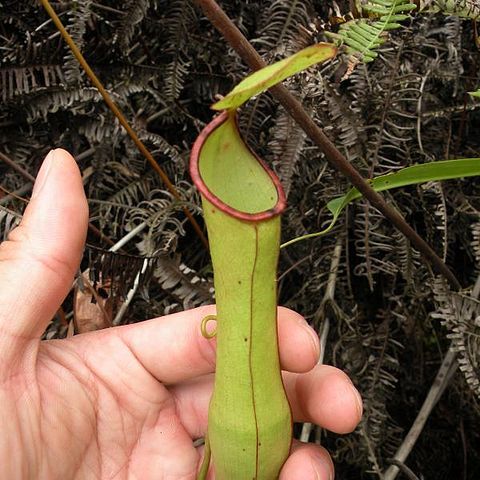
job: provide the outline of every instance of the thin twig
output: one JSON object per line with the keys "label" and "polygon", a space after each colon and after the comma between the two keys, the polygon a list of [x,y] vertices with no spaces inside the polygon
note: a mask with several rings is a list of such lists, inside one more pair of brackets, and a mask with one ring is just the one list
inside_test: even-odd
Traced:
{"label": "thin twig", "polygon": [[[322,326],[320,334],[320,354],[318,364],[323,364],[324,354],[326,345],[326,341],[329,333],[330,327],[330,321],[327,316],[322,323]],[[302,427],[302,429],[299,440],[305,443],[309,442],[310,435],[314,426],[311,422],[305,422]]]}
{"label": "thin twig", "polygon": [[[427,396],[412,426],[395,455],[393,459],[398,461],[404,463],[409,454],[413,448],[434,406],[439,400],[457,369],[458,365],[456,361],[457,353],[454,351],[453,346],[450,346]],[[383,480],[394,480],[399,472],[399,467],[394,464],[387,469]],[[477,299],[480,295],[480,275],[479,275],[473,288],[471,295],[472,298]]]}
{"label": "thin twig", "polygon": [[1,205],[0,206],[0,211],[3,211],[12,216],[20,220],[23,218],[22,215],[8,208]]}
{"label": "thin twig", "polygon": [[94,225],[92,223],[88,223],[88,228],[98,239],[111,246],[115,246],[115,242],[102,232]]}
{"label": "thin twig", "polygon": [[[342,249],[343,238],[339,237],[335,245],[331,261],[330,270],[325,293],[319,308],[320,311],[324,309],[327,303],[334,301],[335,290]],[[325,316],[322,323],[322,328],[320,334],[320,353],[318,361],[318,364],[323,364],[326,346],[326,343],[330,327],[330,322],[329,317]],[[301,442],[308,442],[313,426],[310,422],[303,423],[300,439]]]}
{"label": "thin twig", "polygon": [[0,185],[0,190],[6,194],[4,197],[0,198],[0,205],[6,204],[11,201],[15,199],[19,200],[25,203],[29,202],[22,196],[31,190],[32,186],[32,182],[26,182],[23,186],[16,190],[12,192],[1,186]]}
{"label": "thin twig", "polygon": [[[328,161],[338,170],[349,179],[354,186],[361,192],[363,196],[402,232],[425,258],[430,261],[434,268],[440,273],[458,290],[462,287],[456,277],[428,244],[416,233],[399,213],[385,202],[384,198],[372,189],[368,183],[360,174],[347,160],[327,137],[321,128],[317,126],[304,109],[301,103],[282,85],[278,85],[269,89],[291,116],[313,141],[324,153]],[[214,0],[194,0],[215,27],[230,45],[253,71],[263,68],[266,64],[257,52],[221,8]]]}
{"label": "thin twig", "polygon": [[[414,446],[421,433],[430,414],[451,379],[457,368],[456,359],[456,352],[450,347],[443,361],[427,396],[413,424],[396,453],[395,452],[394,460],[404,463]],[[400,468],[393,463],[386,471],[382,480],[394,480],[399,472]]]}
{"label": "thin twig", "polygon": [[79,162],[87,158],[95,153],[96,149],[95,147],[92,147],[76,155],[75,156],[76,161]]}
{"label": "thin twig", "polygon": [[[178,200],[181,200],[181,196],[165,172],[160,166],[132,128],[123,114],[114,102],[87,62],[50,4],[48,0],[39,0],[53,21],[60,32],[63,38],[70,48],[73,54],[103,98],[104,101],[117,118],[139,150],[158,174],[171,194]],[[202,230],[189,210],[185,207],[182,208],[184,212],[204,245],[208,248],[208,242]]]}
{"label": "thin twig", "polygon": [[35,179],[35,177],[30,174],[30,173],[20,166],[4,153],[0,152],[0,159],[5,163],[8,165],[13,169],[19,173],[25,178],[31,182],[34,183]]}
{"label": "thin twig", "polygon": [[405,476],[411,480],[420,480],[418,476],[409,468],[406,465],[399,461],[394,459],[389,459],[386,461],[388,461],[393,465],[397,466],[402,472]]}
{"label": "thin twig", "polygon": [[148,258],[145,258],[142,265],[141,269],[137,273],[132,287],[129,291],[127,295],[125,300],[119,309],[112,323],[115,326],[119,325],[128,308],[128,307],[132,300],[140,284],[140,279],[147,269],[149,260]]}
{"label": "thin twig", "polygon": [[127,243],[134,237],[145,229],[149,222],[145,221],[144,221],[137,226],[129,232],[112,246],[109,250],[111,252],[116,252],[120,250]]}

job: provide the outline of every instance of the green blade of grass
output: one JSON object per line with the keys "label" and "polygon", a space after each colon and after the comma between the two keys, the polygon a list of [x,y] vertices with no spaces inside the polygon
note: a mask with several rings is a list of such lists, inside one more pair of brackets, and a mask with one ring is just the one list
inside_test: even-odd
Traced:
{"label": "green blade of grass", "polygon": [[[396,188],[433,181],[450,180],[480,175],[480,158],[469,158],[465,159],[460,159],[439,161],[416,165],[404,168],[394,173],[380,176],[370,180],[370,184],[375,191],[379,192]],[[326,229],[324,230],[292,239],[281,245],[281,248],[288,246],[298,241],[310,238],[321,236],[329,232],[335,224],[340,214],[347,205],[352,201],[361,197],[362,195],[356,188],[352,188],[344,195],[328,202],[326,206],[333,216],[332,220]]]}

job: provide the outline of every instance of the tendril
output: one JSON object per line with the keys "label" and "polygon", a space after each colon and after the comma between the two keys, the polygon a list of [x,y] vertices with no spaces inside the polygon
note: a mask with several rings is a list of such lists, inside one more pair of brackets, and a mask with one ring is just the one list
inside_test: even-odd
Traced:
{"label": "tendril", "polygon": [[201,322],[201,332],[203,337],[209,339],[210,339],[216,336],[216,329],[210,332],[207,331],[207,323],[212,320],[216,320],[217,316],[213,314],[204,317]]}

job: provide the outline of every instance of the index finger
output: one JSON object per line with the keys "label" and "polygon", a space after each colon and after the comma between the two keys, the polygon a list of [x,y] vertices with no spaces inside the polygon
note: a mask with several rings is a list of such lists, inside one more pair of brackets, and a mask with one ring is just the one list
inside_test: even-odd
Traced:
{"label": "index finger", "polygon": [[[173,384],[215,371],[216,338],[206,339],[201,332],[201,321],[206,316],[215,314],[215,305],[209,305],[135,324],[86,334],[90,338],[83,347],[95,349],[105,335],[116,335],[126,345],[146,370],[157,379],[166,384]],[[319,346],[318,337],[301,316],[292,310],[280,307],[278,311],[278,328],[280,361],[283,369],[295,372],[309,371],[316,364],[319,354]],[[71,340],[81,341],[83,335],[78,335]]]}

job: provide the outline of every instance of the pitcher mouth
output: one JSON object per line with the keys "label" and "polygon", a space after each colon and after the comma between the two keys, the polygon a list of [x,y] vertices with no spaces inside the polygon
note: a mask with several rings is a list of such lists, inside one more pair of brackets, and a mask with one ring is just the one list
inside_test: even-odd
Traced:
{"label": "pitcher mouth", "polygon": [[[247,145],[238,131],[236,112],[223,111],[210,122],[199,135],[193,146],[190,158],[190,174],[195,185],[203,197],[220,210],[232,217],[245,221],[256,222],[269,219],[283,212],[286,206],[286,197],[278,177]],[[237,136],[235,139],[238,143],[237,147],[244,150],[244,153],[251,156],[248,161],[256,172],[253,176],[243,198],[251,211],[246,211],[231,204],[242,203],[234,198],[240,198],[244,192],[239,190],[237,197],[232,193],[237,186],[241,186],[242,178],[230,180],[232,187],[225,196],[232,197],[234,201],[226,201],[214,192],[215,187],[209,186],[206,177],[205,169],[202,170],[201,159],[208,141],[219,127],[225,126],[228,121],[235,127]],[[255,205],[257,197],[259,206],[258,211]],[[224,143],[226,148],[230,147],[229,143]],[[210,171],[212,171],[213,165],[210,165]],[[270,193],[263,193],[267,189]],[[262,186],[266,188],[255,188]]]}

